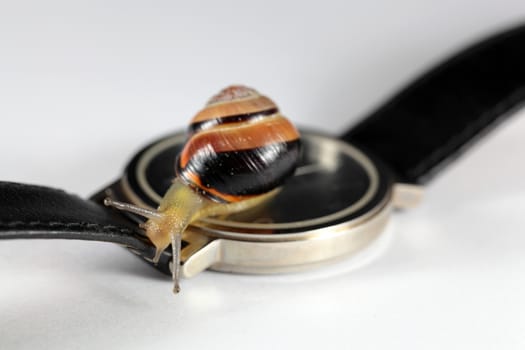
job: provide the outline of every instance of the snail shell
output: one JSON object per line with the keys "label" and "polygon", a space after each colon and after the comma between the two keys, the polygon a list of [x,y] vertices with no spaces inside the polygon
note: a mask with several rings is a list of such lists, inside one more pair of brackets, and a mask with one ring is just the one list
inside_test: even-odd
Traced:
{"label": "snail shell", "polygon": [[190,137],[176,162],[176,174],[182,181],[204,196],[217,202],[230,203],[236,202],[269,192],[282,184],[295,170],[300,153],[299,131],[281,114],[277,106],[272,100],[245,86],[231,86],[221,91],[208,102],[205,108],[194,117],[189,128]]}

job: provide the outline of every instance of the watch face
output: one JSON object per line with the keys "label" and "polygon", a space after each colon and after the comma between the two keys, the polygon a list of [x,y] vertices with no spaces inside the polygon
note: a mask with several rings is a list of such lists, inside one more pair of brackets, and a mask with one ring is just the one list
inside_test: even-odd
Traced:
{"label": "watch face", "polygon": [[[387,173],[382,167],[356,148],[342,141],[317,134],[302,131],[301,135],[302,141],[301,159],[294,176],[286,181],[277,195],[263,204],[251,209],[224,217],[206,218],[195,224],[216,235],[223,236],[256,236],[263,235],[270,236],[302,233],[358,220],[379,206],[390,193],[390,180]],[[127,167],[121,185],[123,199],[143,206],[156,207],[175,176],[175,160],[185,142],[186,134],[178,133],[162,139],[146,147],[136,155]]]}

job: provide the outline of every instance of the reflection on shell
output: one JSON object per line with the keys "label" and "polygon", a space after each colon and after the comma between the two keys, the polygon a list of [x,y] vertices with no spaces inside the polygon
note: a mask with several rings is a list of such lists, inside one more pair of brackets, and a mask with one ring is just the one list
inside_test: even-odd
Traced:
{"label": "reflection on shell", "polygon": [[190,136],[176,163],[177,174],[183,181],[205,196],[219,202],[235,202],[269,192],[283,183],[295,170],[300,151],[300,143],[299,134],[295,127],[281,114],[273,101],[254,90],[243,86],[231,86],[218,93],[208,103],[192,120],[189,128]]}

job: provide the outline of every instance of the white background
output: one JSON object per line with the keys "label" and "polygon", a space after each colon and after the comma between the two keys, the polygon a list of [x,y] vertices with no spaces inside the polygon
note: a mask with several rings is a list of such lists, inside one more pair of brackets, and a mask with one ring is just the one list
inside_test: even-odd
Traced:
{"label": "white background", "polygon": [[[300,125],[336,134],[348,127],[426,69],[471,41],[525,19],[524,1],[384,1],[380,3],[325,0],[321,2],[291,1],[18,1],[0,0],[0,179],[48,185],[86,196],[117,177],[130,156],[146,142],[182,127],[213,93],[231,83],[245,83],[274,98],[284,113]],[[120,247],[101,243],[65,241],[2,241],[0,245],[0,349],[181,349],[209,347],[235,349],[301,348],[398,349],[525,349],[525,165],[525,113],[521,112],[428,186],[424,203],[417,209],[396,214],[385,236],[364,256],[305,273],[274,276],[246,276],[207,272],[183,283],[183,292],[175,298],[171,293],[171,281]]]}

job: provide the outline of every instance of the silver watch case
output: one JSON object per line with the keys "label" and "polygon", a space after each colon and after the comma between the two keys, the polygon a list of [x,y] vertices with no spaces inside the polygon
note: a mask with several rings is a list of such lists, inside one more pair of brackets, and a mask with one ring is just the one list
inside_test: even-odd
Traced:
{"label": "silver watch case", "polygon": [[[276,196],[262,205],[244,212],[222,217],[206,218],[189,227],[183,234],[183,246],[181,254],[181,269],[183,277],[191,277],[206,269],[242,273],[275,273],[295,271],[326,263],[359,252],[377,238],[383,230],[394,207],[410,207],[416,204],[421,195],[421,187],[396,183],[388,169],[380,161],[351,145],[338,139],[302,130],[302,153],[300,162],[294,177],[288,180]],[[174,177],[174,161],[186,140],[186,133],[175,133],[145,147],[129,163],[122,178],[104,192],[115,199],[146,207],[155,208]],[[163,254],[157,267],[165,272],[171,271],[171,251],[169,247]],[[122,214],[139,224],[142,219],[132,214]]]}

